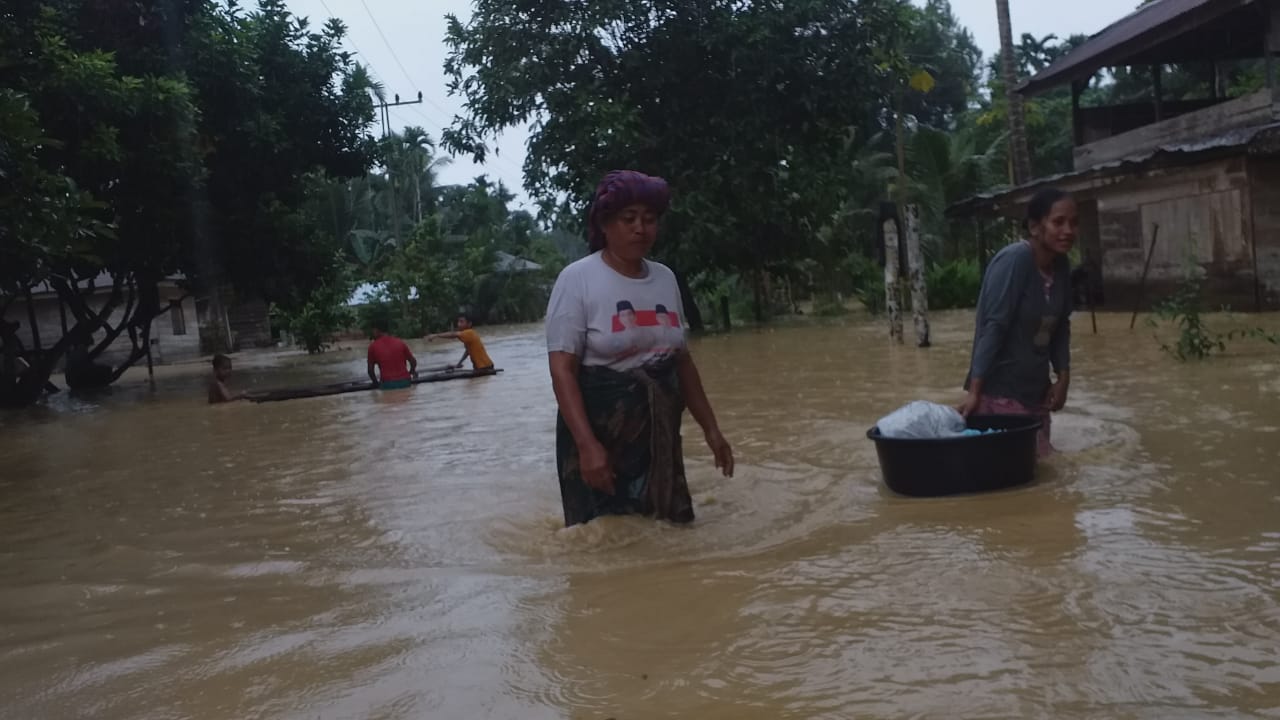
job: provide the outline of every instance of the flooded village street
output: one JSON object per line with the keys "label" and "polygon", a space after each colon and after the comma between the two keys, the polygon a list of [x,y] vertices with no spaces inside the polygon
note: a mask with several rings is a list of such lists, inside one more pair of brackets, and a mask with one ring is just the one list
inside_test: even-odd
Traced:
{"label": "flooded village street", "polygon": [[[938,314],[932,350],[891,346],[878,322],[813,322],[697,339],[693,348],[739,465],[735,480],[717,475],[691,421],[686,420],[687,460],[698,520],[686,529],[629,516],[563,531],[554,459],[554,407],[540,325],[490,331],[486,341],[503,374],[496,377],[277,403],[206,406],[199,372],[162,372],[154,395],[137,379],[95,402],[58,396],[48,406],[0,416],[0,717],[18,719],[320,718],[723,719],[834,718],[1280,718],[1280,358],[1272,345],[1239,342],[1221,359],[1182,364],[1162,353],[1148,329],[1128,330],[1128,315],[1099,315],[1099,335],[1077,314],[1071,401],[1053,423],[1059,455],[1042,464],[1036,484],[1013,491],[936,500],[896,497],[883,488],[867,430],[881,416],[913,398],[958,402],[973,329],[970,312]],[[360,378],[365,364],[360,350],[236,361],[239,389]],[[455,358],[455,347],[422,347],[424,365]],[[1274,331],[1280,316],[1260,316]]]}

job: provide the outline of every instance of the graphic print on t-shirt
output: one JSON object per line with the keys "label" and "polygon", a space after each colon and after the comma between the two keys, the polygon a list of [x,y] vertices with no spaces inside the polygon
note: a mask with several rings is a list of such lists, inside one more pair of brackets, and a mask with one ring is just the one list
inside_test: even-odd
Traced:
{"label": "graphic print on t-shirt", "polygon": [[1041,323],[1033,341],[1034,346],[1041,349],[1046,348],[1050,345],[1058,320],[1057,315],[1043,315],[1041,318]]}
{"label": "graphic print on t-shirt", "polygon": [[641,353],[648,355],[644,366],[655,366],[667,362],[679,351],[683,337],[683,330],[677,313],[660,304],[651,310],[643,309],[637,310],[629,300],[621,300],[616,303],[616,311],[611,321],[613,337],[611,344],[615,360]]}
{"label": "graphic print on t-shirt", "polygon": [[680,327],[679,315],[660,304],[652,310],[636,310],[630,301],[622,300],[617,303],[617,311],[612,320],[612,329],[613,333],[619,333],[631,328],[640,327]]}

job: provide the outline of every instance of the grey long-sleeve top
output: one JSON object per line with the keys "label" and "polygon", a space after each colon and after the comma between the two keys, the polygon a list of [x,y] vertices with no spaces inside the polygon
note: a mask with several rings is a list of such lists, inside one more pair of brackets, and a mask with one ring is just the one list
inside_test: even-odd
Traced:
{"label": "grey long-sleeve top", "polygon": [[1053,283],[1046,293],[1046,279],[1035,265],[1032,248],[1025,242],[1016,242],[998,252],[988,266],[983,281],[977,310],[974,342],[969,373],[964,385],[967,391],[971,378],[982,378],[984,396],[1011,398],[1031,408],[1043,406],[1050,384],[1050,364],[1057,373],[1068,372],[1070,363],[1070,316],[1072,309],[1069,260],[1065,256],[1056,257],[1051,275]]}

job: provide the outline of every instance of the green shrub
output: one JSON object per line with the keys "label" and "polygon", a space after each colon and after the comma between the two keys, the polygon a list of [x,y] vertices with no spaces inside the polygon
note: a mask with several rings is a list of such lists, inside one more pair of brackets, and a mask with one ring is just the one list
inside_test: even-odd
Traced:
{"label": "green shrub", "polygon": [[711,271],[694,276],[690,282],[694,294],[694,298],[702,313],[705,324],[709,327],[714,327],[725,330],[721,312],[722,299],[728,298],[731,324],[738,326],[754,322],[755,310],[754,294],[749,281],[737,275]]}
{"label": "green shrub", "polygon": [[1152,327],[1158,327],[1157,318],[1174,324],[1178,330],[1178,339],[1172,343],[1166,343],[1157,339],[1162,349],[1181,361],[1206,359],[1227,350],[1227,342],[1239,339],[1254,339],[1280,345],[1280,335],[1269,333],[1261,328],[1250,328],[1230,331],[1226,333],[1216,332],[1207,327],[1202,317],[1202,280],[1193,270],[1189,268],[1172,296],[1155,306],[1155,317],[1147,320]]}
{"label": "green shrub", "polygon": [[884,270],[876,262],[859,254],[852,254],[844,261],[845,274],[852,279],[853,295],[869,313],[876,315],[885,311],[885,297]]}
{"label": "green shrub", "polygon": [[844,315],[848,313],[848,309],[839,295],[835,293],[819,293],[814,296],[812,308],[813,314],[820,317],[834,317]]}
{"label": "green shrub", "polygon": [[274,319],[282,330],[292,335],[296,344],[313,354],[325,351],[329,346],[335,334],[349,327],[355,320],[355,314],[346,303],[350,289],[344,285],[337,284],[318,289],[302,304],[294,308],[276,308]]}
{"label": "green shrub", "polygon": [[926,279],[928,287],[928,308],[940,310],[959,308],[971,308],[976,306],[981,287],[982,275],[979,263],[975,260],[955,260],[948,263],[934,266],[929,269]]}

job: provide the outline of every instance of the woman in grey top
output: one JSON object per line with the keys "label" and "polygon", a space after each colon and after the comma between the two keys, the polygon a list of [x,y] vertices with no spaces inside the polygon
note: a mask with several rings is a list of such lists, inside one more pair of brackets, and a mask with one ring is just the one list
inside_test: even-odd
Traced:
{"label": "woman in grey top", "polygon": [[[1037,449],[1042,457],[1054,451],[1050,442],[1050,413],[1063,409],[1066,401],[1070,376],[1070,263],[1067,257],[1074,244],[1078,228],[1078,210],[1075,202],[1068,194],[1054,187],[1039,191],[1029,203],[1025,225],[1029,237],[1002,249],[991,261],[984,276],[977,311],[974,343],[969,373],[964,386],[969,394],[958,409],[963,414],[1030,414],[1043,421]],[[1051,367],[1057,381],[1051,381]]]}

